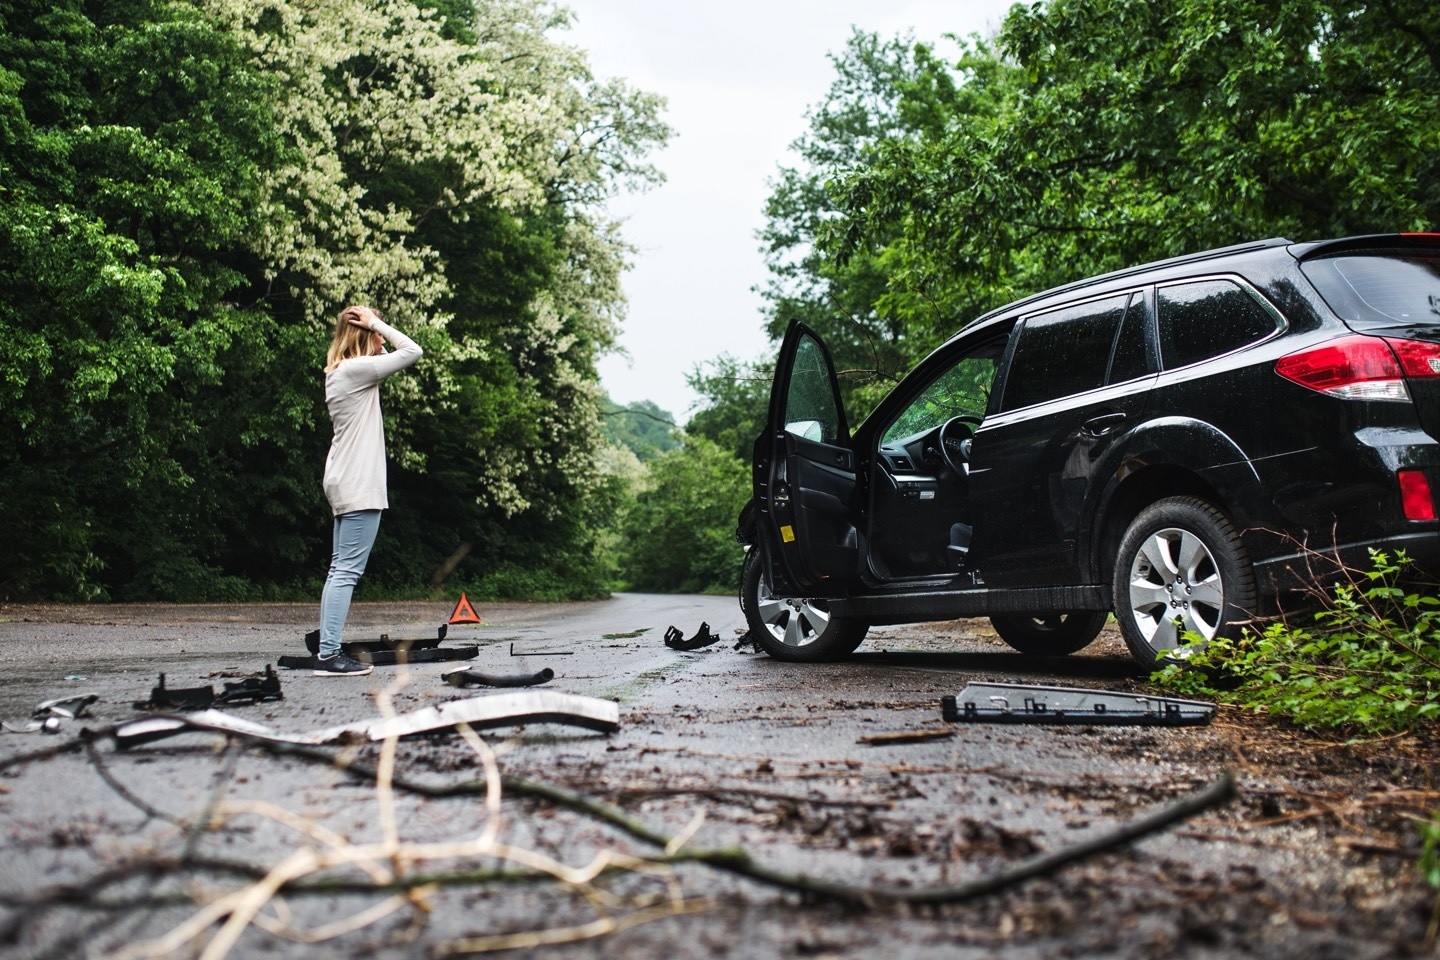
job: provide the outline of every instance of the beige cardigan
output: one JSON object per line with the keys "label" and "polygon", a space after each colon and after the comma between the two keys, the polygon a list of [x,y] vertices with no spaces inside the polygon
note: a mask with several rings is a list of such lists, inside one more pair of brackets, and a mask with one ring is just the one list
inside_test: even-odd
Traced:
{"label": "beige cardigan", "polygon": [[335,429],[326,462],[323,489],[335,515],[363,510],[386,509],[388,504],[384,427],[378,385],[387,377],[414,364],[422,354],[421,348],[406,335],[377,319],[371,327],[396,349],[389,353],[353,358],[342,362],[325,377],[326,403]]}

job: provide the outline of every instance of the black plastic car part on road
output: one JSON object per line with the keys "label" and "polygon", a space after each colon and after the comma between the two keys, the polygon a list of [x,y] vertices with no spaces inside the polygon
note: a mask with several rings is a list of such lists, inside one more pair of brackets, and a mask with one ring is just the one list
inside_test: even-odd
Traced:
{"label": "black plastic car part on road", "polygon": [[827,660],[852,653],[871,625],[987,616],[1003,640],[1024,653],[1062,655],[1081,649],[1097,635],[1111,610],[1133,655],[1146,666],[1189,636],[1231,635],[1296,592],[1369,564],[1369,549],[1405,550],[1420,570],[1440,566],[1440,530],[1435,497],[1440,469],[1440,235],[1397,234],[1306,243],[1271,239],[1150,264],[1049,290],[980,317],[918,365],[851,433],[824,341],[802,324],[792,324],[781,347],[766,429],[754,446],[754,500],[741,519],[742,539],[750,545],[742,603],[756,641],[774,656],[794,660]]}

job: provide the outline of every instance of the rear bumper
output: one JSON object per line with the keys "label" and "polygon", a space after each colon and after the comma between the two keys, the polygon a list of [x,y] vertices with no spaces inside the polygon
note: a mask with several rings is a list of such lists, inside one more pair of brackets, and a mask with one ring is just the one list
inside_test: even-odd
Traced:
{"label": "rear bumper", "polygon": [[1323,547],[1311,544],[1256,564],[1257,580],[1263,592],[1278,594],[1302,591],[1318,586],[1323,587],[1346,580],[1367,583],[1366,574],[1374,568],[1371,551],[1380,551],[1393,562],[1402,551],[1410,562],[1401,575],[1401,582],[1423,584],[1440,582],[1440,530],[1425,530]]}

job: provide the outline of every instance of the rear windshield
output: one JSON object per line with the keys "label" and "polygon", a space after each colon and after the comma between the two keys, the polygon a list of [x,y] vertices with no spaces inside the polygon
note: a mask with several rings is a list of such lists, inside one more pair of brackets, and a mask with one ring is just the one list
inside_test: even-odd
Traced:
{"label": "rear windshield", "polygon": [[1368,251],[1321,258],[1304,262],[1302,269],[1334,311],[1354,328],[1406,325],[1440,325],[1440,252],[1392,249]]}

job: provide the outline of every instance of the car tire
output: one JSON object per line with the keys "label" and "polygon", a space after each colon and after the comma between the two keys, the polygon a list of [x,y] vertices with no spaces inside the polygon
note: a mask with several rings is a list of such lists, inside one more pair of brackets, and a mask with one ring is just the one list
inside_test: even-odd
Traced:
{"label": "car tire", "polygon": [[1179,644],[1185,631],[1197,633],[1205,640],[1236,635],[1255,609],[1256,577],[1238,530],[1222,510],[1201,498],[1177,497],[1160,500],[1141,511],[1127,529],[1118,549],[1112,584],[1115,612],[1123,638],[1135,659],[1146,668]]}
{"label": "car tire", "polygon": [[990,620],[998,636],[1012,648],[1027,655],[1048,656],[1062,656],[1077,652],[1090,644],[1099,634],[1109,616],[1108,611],[1072,611],[1043,614],[991,616]]}
{"label": "car tire", "polygon": [[745,561],[740,601],[750,633],[757,647],[776,659],[794,662],[818,662],[842,659],[852,653],[864,640],[869,626],[829,613],[827,600],[783,599],[774,597],[766,580],[757,549],[748,551]]}

